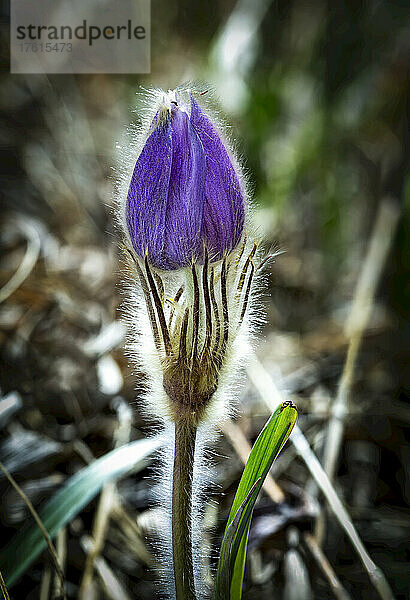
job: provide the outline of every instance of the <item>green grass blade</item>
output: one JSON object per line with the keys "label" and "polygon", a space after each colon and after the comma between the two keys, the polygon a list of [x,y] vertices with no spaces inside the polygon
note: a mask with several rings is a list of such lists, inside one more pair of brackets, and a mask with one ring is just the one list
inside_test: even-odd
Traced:
{"label": "green grass blade", "polygon": [[228,598],[228,596],[218,589],[226,580],[226,572],[222,573],[222,569],[226,569],[226,548],[229,541],[230,555],[229,569],[230,579],[230,600],[241,600],[247,543],[253,508],[264,481],[274,461],[289,436],[297,418],[297,412],[294,406],[289,402],[285,402],[273,413],[255,442],[242,475],[229,516],[221,548],[224,552],[223,562],[221,562],[221,554],[218,564],[215,593],[216,598]]}
{"label": "green grass blade", "polygon": [[[161,441],[158,437],[153,439],[139,440],[125,445],[108,453],[74,475],[65,484],[47,503],[39,513],[41,519],[51,538],[55,537],[59,530],[69,523],[98,493],[105,484],[115,480],[132,469],[139,470],[145,466],[147,457],[160,447]],[[9,587],[13,585],[44,549],[46,545],[43,535],[36,524],[31,524],[26,528],[21,529],[0,553],[0,568]]]}
{"label": "green grass blade", "polygon": [[232,545],[240,523],[242,519],[248,510],[250,505],[253,505],[254,495],[256,497],[259,492],[258,486],[259,479],[254,485],[238,510],[233,520],[227,528],[222,542],[219,559],[215,588],[215,600],[226,600],[229,596],[230,592],[231,570],[230,562]]}

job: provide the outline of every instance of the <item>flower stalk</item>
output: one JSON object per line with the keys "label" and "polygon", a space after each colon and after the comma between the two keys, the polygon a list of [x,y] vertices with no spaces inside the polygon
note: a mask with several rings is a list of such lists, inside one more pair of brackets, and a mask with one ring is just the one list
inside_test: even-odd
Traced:
{"label": "flower stalk", "polygon": [[188,422],[182,420],[175,423],[175,436],[172,495],[172,547],[176,600],[196,600],[192,550],[192,485],[197,427]]}

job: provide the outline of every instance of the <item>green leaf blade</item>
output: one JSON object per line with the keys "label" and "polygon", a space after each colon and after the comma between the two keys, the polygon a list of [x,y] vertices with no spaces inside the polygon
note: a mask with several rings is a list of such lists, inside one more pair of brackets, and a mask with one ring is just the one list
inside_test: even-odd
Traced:
{"label": "green leaf blade", "polygon": [[254,485],[238,510],[234,518],[226,530],[221,546],[219,563],[220,567],[217,572],[216,586],[217,594],[214,600],[224,600],[229,597],[231,576],[231,549],[241,521],[246,520],[246,515],[253,503],[259,492],[259,479]]}
{"label": "green leaf blade", "polygon": [[[289,436],[296,421],[297,415],[296,407],[290,402],[285,402],[273,413],[258,437],[253,447],[243,472],[228,519],[221,548],[224,548],[224,560],[218,562],[218,567],[215,591],[215,598],[230,598],[230,600],[241,600],[247,543],[253,509],[258,495],[273,463]],[[226,546],[229,541],[230,552],[229,570],[230,576],[230,594],[226,595],[226,584],[224,585],[225,597],[219,588],[220,582],[226,582],[226,574],[221,571],[226,568]],[[231,524],[235,524],[235,533],[233,536]],[[244,501],[247,506],[243,508]]]}
{"label": "green leaf blade", "polygon": [[[69,479],[64,485],[47,503],[39,513],[41,519],[51,538],[55,537],[59,530],[69,523],[98,493],[104,485],[117,479],[132,469],[136,471],[141,469],[145,466],[147,458],[160,447],[162,441],[158,438],[152,438],[132,442],[110,452],[96,460]],[[43,536],[37,525],[33,523],[27,528],[20,530],[0,553],[0,568],[9,587],[13,585],[45,548],[46,544]]]}

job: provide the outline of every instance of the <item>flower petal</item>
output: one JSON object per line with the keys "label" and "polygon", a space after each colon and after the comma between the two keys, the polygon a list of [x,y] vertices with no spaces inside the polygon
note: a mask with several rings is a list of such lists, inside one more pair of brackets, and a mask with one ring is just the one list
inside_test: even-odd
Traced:
{"label": "flower petal", "polygon": [[[167,201],[172,159],[171,123],[169,119],[164,123],[160,123],[149,136],[135,165],[127,197],[126,212],[126,220],[131,240],[136,253],[143,259],[148,252],[148,259],[152,264],[161,268],[165,268],[163,253],[166,231],[166,217]],[[157,124],[157,116],[153,123]]]}
{"label": "flower petal", "polygon": [[173,111],[172,124],[172,162],[166,216],[166,229],[164,250],[170,269],[189,265],[193,259],[198,258],[201,252],[201,240],[204,205],[205,161],[204,149],[201,142],[190,122],[187,114],[175,107]]}
{"label": "flower petal", "polygon": [[203,237],[208,249],[210,256],[213,260],[221,259],[226,251],[230,250],[238,244],[242,236],[244,226],[245,210],[245,203],[238,177],[227,151],[217,131],[211,121],[191,95],[191,113],[190,120],[198,135],[203,145],[206,159],[205,204],[203,222]]}

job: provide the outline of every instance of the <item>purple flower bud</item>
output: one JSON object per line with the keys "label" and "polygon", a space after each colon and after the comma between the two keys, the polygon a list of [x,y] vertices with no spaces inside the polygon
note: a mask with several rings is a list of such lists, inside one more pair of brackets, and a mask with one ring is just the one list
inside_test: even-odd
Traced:
{"label": "purple flower bud", "polygon": [[163,119],[159,113],[154,120],[152,133],[148,138],[135,166],[128,194],[126,214],[127,223],[132,243],[137,254],[143,258],[147,252],[149,262],[159,268],[169,270],[189,264],[200,252],[204,202],[205,158],[202,144],[191,124],[187,114],[174,105],[171,111]]}
{"label": "purple flower bud", "polygon": [[244,229],[245,209],[244,195],[241,189],[238,177],[226,148],[212,122],[191,95],[191,122],[203,145],[206,159],[205,198],[205,205],[203,219],[203,238],[208,249],[209,255],[213,260],[221,259],[226,252],[236,247],[240,240]]}
{"label": "purple flower bud", "polygon": [[213,123],[190,95],[191,107],[190,116],[172,100],[170,109],[163,107],[159,110],[151,126],[151,132],[136,162],[128,193],[126,208],[126,221],[132,244],[137,254],[143,258],[147,255],[149,263],[161,269],[172,270],[190,265],[194,261],[201,260],[206,246],[211,261],[219,260],[228,252],[237,246],[242,236],[244,226],[245,204],[238,177],[226,149]]}

